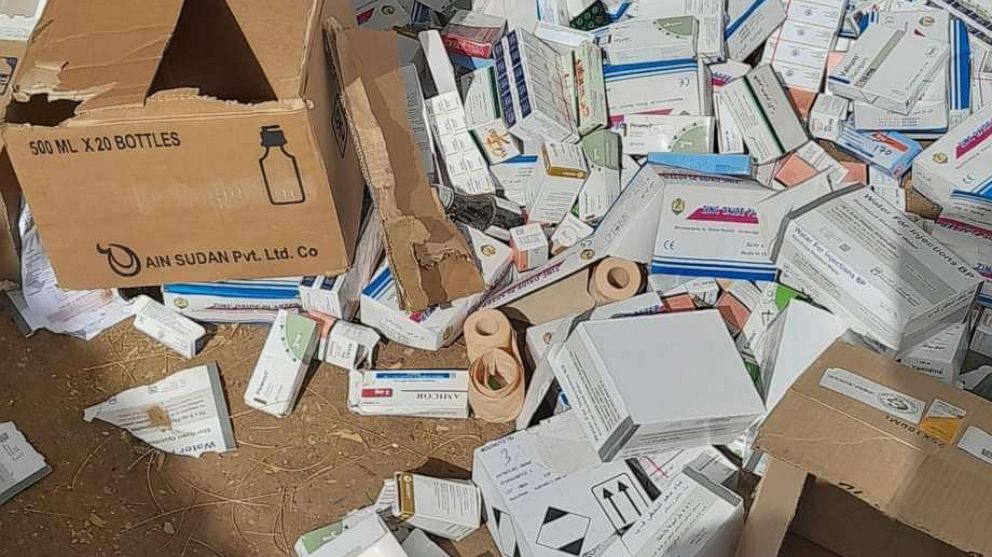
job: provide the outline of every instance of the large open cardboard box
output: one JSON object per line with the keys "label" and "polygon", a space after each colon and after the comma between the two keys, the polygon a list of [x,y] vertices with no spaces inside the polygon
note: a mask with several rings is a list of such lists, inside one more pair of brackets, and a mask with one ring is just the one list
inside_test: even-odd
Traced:
{"label": "large open cardboard box", "polygon": [[794,384],[761,427],[755,446],[772,458],[759,488],[736,556],[945,557],[992,555],[992,435],[992,403],[926,376],[875,353],[837,341],[817,359]]}
{"label": "large open cardboard box", "polygon": [[350,23],[354,17],[350,2],[330,0],[156,0],[150,3],[127,0],[50,0],[28,48],[16,79],[4,133],[10,157],[62,287],[74,289],[162,284],[167,282],[342,273],[348,266],[360,224],[363,184],[357,158],[343,126],[331,126],[337,118],[320,22],[333,16]]}

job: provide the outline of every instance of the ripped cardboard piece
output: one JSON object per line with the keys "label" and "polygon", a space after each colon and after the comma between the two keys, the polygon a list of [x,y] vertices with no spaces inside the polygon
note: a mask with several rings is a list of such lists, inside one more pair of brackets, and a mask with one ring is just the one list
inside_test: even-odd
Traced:
{"label": "ripped cardboard piece", "polygon": [[401,309],[419,311],[483,291],[485,284],[465,239],[444,213],[427,179],[408,120],[403,77],[398,61],[397,39],[395,33],[360,29],[345,29],[334,19],[324,23],[326,45],[341,89],[350,135],[358,152],[362,170],[370,189],[382,222],[387,256],[399,289]]}
{"label": "ripped cardboard piece", "polygon": [[84,409],[84,420],[88,422],[98,419],[128,430],[131,434],[154,447],[173,454],[199,458],[204,452],[222,453],[235,449],[236,444],[217,365],[212,363],[180,371],[155,383],[126,390],[102,403]]}

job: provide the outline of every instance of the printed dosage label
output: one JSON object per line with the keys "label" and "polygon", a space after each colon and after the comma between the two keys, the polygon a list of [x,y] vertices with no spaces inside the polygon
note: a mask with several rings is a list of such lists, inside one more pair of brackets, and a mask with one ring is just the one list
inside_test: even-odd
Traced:
{"label": "printed dosage label", "polygon": [[935,399],[927,412],[920,425],[922,431],[943,442],[949,444],[953,442],[960,430],[967,412],[951,404],[939,399]]}
{"label": "printed dosage label", "polygon": [[820,386],[868,405],[889,415],[914,424],[919,425],[923,417],[926,406],[925,402],[880,384],[874,382],[849,371],[838,368],[828,368],[819,382]]}
{"label": "printed dosage label", "polygon": [[992,435],[977,427],[971,426],[965,432],[958,443],[958,447],[988,464],[992,464]]}

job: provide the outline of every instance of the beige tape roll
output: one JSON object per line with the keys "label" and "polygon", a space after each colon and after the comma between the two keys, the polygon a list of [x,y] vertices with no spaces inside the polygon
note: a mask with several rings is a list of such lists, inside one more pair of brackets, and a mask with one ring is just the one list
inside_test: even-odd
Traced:
{"label": "beige tape roll", "polygon": [[643,279],[640,268],[636,263],[614,257],[610,257],[605,259],[596,266],[590,280],[589,290],[596,301],[597,305],[601,305],[629,299],[638,293],[642,287]]}
{"label": "beige tape roll", "polygon": [[511,351],[514,344],[514,332],[508,319],[502,312],[494,309],[478,310],[468,317],[463,326],[469,360],[474,363],[481,355],[494,348],[498,348]]}
{"label": "beige tape roll", "polygon": [[523,407],[525,392],[523,367],[519,359],[506,350],[499,348],[491,348],[474,361],[469,369],[469,402],[476,417],[489,422],[502,423],[514,421]]}

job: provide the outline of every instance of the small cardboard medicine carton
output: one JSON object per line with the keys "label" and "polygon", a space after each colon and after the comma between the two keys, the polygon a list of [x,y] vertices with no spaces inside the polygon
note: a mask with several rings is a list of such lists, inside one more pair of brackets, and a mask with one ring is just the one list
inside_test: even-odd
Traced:
{"label": "small cardboard medicine carton", "polygon": [[[619,557],[637,557],[669,554],[655,552],[661,548],[670,551],[669,541],[681,540],[680,555],[705,556],[729,555],[741,523],[742,504],[719,484],[728,478],[727,468],[714,462],[716,450],[710,446],[659,452],[643,458],[600,463],[580,431],[574,411],[564,411],[527,430],[487,443],[474,452],[473,480],[482,492],[488,518],[487,526],[502,557],[539,557],[607,555]],[[715,515],[727,512],[735,517],[728,520]],[[703,549],[720,545],[718,554]]]}
{"label": "small cardboard medicine carton", "polygon": [[958,190],[992,199],[992,105],[986,105],[931,145],[913,161],[913,187],[932,201],[941,205],[949,204],[953,191]]}
{"label": "small cardboard medicine carton", "polygon": [[528,208],[528,222],[539,223],[553,224],[559,222],[572,208],[589,173],[587,162],[581,146],[576,144],[547,141],[541,147],[539,174],[540,183]]}
{"label": "small cardboard medicine carton", "polygon": [[986,308],[982,310],[977,321],[974,333],[970,345],[970,349],[987,357],[992,358],[992,310]]}
{"label": "small cardboard medicine carton", "polygon": [[503,191],[504,197],[522,207],[529,205],[532,201],[540,182],[540,156],[531,154],[521,154],[503,163],[491,166],[489,170],[497,184]]}
{"label": "small cardboard medicine carton", "polygon": [[413,530],[402,543],[402,549],[406,552],[408,557],[449,557],[448,553],[443,550],[421,530]]}
{"label": "small cardboard medicine carton", "polygon": [[141,295],[132,303],[135,315],[134,327],[171,349],[188,358],[194,357],[202,348],[206,331],[204,327],[168,308],[148,296]]}
{"label": "small cardboard medicine carton", "polygon": [[958,323],[943,329],[919,344],[896,356],[896,360],[911,368],[954,386],[958,383],[965,357],[969,348],[969,326],[965,323]]}
{"label": "small cardboard medicine carton", "polygon": [[883,109],[901,114],[909,114],[925,89],[930,86],[939,71],[945,71],[950,49],[948,43],[922,37],[909,31],[895,29],[879,25],[871,25],[861,35],[839,64],[828,74],[827,85],[830,93],[857,101],[862,101]]}
{"label": "small cardboard medicine carton", "polygon": [[306,317],[281,310],[274,321],[246,389],[244,397],[245,404],[277,417],[287,417],[294,408],[319,338],[316,322]]}
{"label": "small cardboard medicine carton", "polygon": [[750,180],[699,174],[688,171],[658,167],[657,174],[664,184],[661,216],[654,246],[650,273],[661,274],[731,278],[751,280],[774,280],[775,269],[759,232],[759,219],[756,209],[757,203],[774,193]]}
{"label": "small cardboard medicine carton", "polygon": [[[602,460],[612,460],[644,455],[665,449],[710,444],[724,444],[742,433],[765,410],[719,313],[714,310],[689,312],[581,323],[573,331],[560,351],[552,355],[554,372],[574,411],[578,414],[587,437]],[[645,374],[649,362],[667,362],[664,366]]]}
{"label": "small cardboard medicine carton", "polygon": [[724,34],[728,55],[730,59],[743,62],[760,46],[764,44],[771,34],[785,22],[787,15],[782,2],[767,0],[729,0],[727,7],[727,14],[729,18]]}
{"label": "small cardboard medicine carton", "polygon": [[409,557],[374,508],[370,506],[350,513],[339,521],[303,534],[293,546],[296,557]]}
{"label": "small cardboard medicine carton", "polygon": [[380,335],[370,327],[334,318],[328,315],[317,312],[308,312],[307,316],[314,320],[318,325],[319,331],[319,341],[314,354],[315,359],[349,370],[357,369],[367,366],[371,366],[376,347],[381,339]]}
{"label": "small cardboard medicine carton", "polygon": [[591,42],[582,42],[572,53],[576,100],[577,124],[578,133],[583,136],[608,125],[608,115],[606,92],[603,71],[603,52],[597,45]]}
{"label": "small cardboard medicine carton", "polygon": [[367,284],[383,255],[383,240],[381,232],[381,223],[375,215],[370,215],[365,224],[359,240],[353,264],[345,274],[334,277],[320,276],[303,277],[300,281],[299,288],[300,300],[304,310],[318,312],[340,319],[347,320],[352,319],[357,311],[362,288]]}
{"label": "small cardboard medicine carton", "polygon": [[167,284],[162,286],[163,302],[167,308],[173,309],[190,318],[198,321],[224,323],[271,323],[280,310],[296,311],[302,308],[300,297],[298,276],[274,279],[259,279],[215,282],[207,283],[185,283]]}
{"label": "small cardboard medicine carton", "polygon": [[574,113],[574,105],[571,98],[566,98],[564,83],[566,73],[562,65],[562,58],[549,46],[530,33],[522,29],[516,29],[507,34],[494,49],[494,54],[498,91],[502,115],[507,129],[517,137],[524,140],[572,141],[577,136]]}
{"label": "small cardboard medicine carton", "polygon": [[654,152],[713,153],[716,130],[716,119],[711,116],[659,115],[625,115],[614,127],[622,139],[623,151],[627,155],[646,156]]}
{"label": "small cardboard medicine carton", "polygon": [[671,0],[663,2],[640,2],[636,4],[636,18],[665,18],[686,15],[692,15],[698,22],[698,30],[696,40],[696,51],[698,58],[708,64],[714,64],[725,60],[725,46],[724,42],[725,20],[724,2],[720,0]]}
{"label": "small cardboard medicine carton", "polygon": [[624,20],[596,30],[597,44],[605,51],[607,63],[611,65],[633,64],[666,60],[693,59],[697,56],[696,46],[698,23],[695,17],[686,15],[672,17],[644,19],[640,18]]}
{"label": "small cardboard medicine carton", "polygon": [[[361,323],[376,329],[384,336],[398,343],[424,350],[437,350],[453,342],[460,334],[464,320],[483,301],[483,293],[457,299],[447,306],[434,306],[422,311],[410,312],[399,308],[398,287],[390,267],[385,263],[374,275],[363,291],[360,306]],[[500,288],[511,276],[512,250],[505,244],[467,226],[468,237],[488,289]]]}
{"label": "small cardboard medicine carton", "polygon": [[906,135],[893,131],[886,132],[880,131],[863,131],[857,130],[850,120],[843,125],[839,137],[833,142],[848,153],[865,162],[880,169],[887,174],[895,178],[900,178],[909,171],[913,162],[922,153],[922,146],[916,141]]}
{"label": "small cardboard medicine carton", "polygon": [[470,482],[429,477],[405,472],[394,475],[397,488],[397,501],[393,509],[393,514],[410,525],[443,538],[459,541],[477,529],[481,524],[481,510],[482,506],[480,490]]}
{"label": "small cardboard medicine carton", "polygon": [[672,167],[703,173],[729,175],[733,176],[750,177],[753,173],[752,160],[749,155],[737,154],[713,154],[709,153],[701,154],[672,153],[662,152],[653,152],[648,154],[647,160],[649,164]]}
{"label": "small cardboard medicine carton", "polygon": [[551,256],[556,255],[568,248],[573,246],[580,241],[590,236],[593,232],[594,228],[569,212],[557,226],[550,239],[551,243]]}
{"label": "small cardboard medicine carton", "polygon": [[506,20],[503,18],[467,10],[458,9],[445,26],[441,32],[441,37],[446,48],[452,53],[474,58],[491,58],[494,45],[501,39],[506,30]]}
{"label": "small cardboard medicine carton", "polygon": [[992,199],[961,191],[955,191],[951,196],[950,203],[943,206],[943,209],[931,231],[934,237],[971,264],[977,274],[983,278],[984,282],[978,298],[978,304],[987,307],[992,307]]}
{"label": "small cardboard medicine carton", "polygon": [[778,78],[770,65],[763,65],[754,69],[743,78],[730,83],[720,90],[721,101],[740,130],[751,155],[759,165],[776,160],[808,142],[808,136]]}
{"label": "small cardboard medicine carton", "polygon": [[780,272],[779,282],[803,293],[839,317],[854,331],[892,350],[903,350],[920,342],[932,333],[934,327],[963,321],[976,297],[980,282],[970,265],[915,224],[902,212],[864,186],[852,186],[837,191],[790,213],[783,222],[772,255]]}
{"label": "small cardboard medicine carton", "polygon": [[595,225],[601,220],[619,197],[622,191],[621,137],[612,131],[606,130],[598,130],[585,136],[581,143],[589,169],[589,174],[581,189],[576,205],[573,210],[584,223]]}
{"label": "small cardboard medicine carton", "polygon": [[486,67],[464,75],[460,82],[468,127],[489,163],[495,165],[508,161],[520,155],[520,149],[515,138],[508,131],[503,120],[500,116],[495,80],[495,70],[491,67]]}
{"label": "small cardboard medicine carton", "polygon": [[13,422],[1,422],[0,427],[0,506],[50,473],[52,469],[46,462],[43,456],[34,449]]}
{"label": "small cardboard medicine carton", "polygon": [[752,69],[750,65],[732,60],[721,63],[710,65],[713,93],[712,101],[714,114],[717,119],[718,129],[718,147],[720,153],[733,154],[743,154],[745,150],[743,137],[736,123],[731,116],[728,109],[724,106],[720,90],[726,85],[736,79],[744,77]]}
{"label": "small cardboard medicine carton", "polygon": [[837,141],[841,133],[842,128],[847,120],[850,107],[850,101],[842,97],[824,94],[819,94],[811,110],[808,121],[809,131],[814,138]]}
{"label": "small cardboard medicine carton", "polygon": [[510,246],[513,251],[514,265],[518,271],[523,272],[544,264],[548,259],[548,238],[539,224],[530,224],[510,229]]}
{"label": "small cardboard medicine carton", "polygon": [[461,370],[350,370],[349,375],[349,386],[348,399],[349,409],[356,414],[368,416],[405,416],[425,418],[468,418],[469,413],[468,394],[468,371]]}
{"label": "small cardboard medicine carton", "polygon": [[604,66],[604,76],[611,123],[629,114],[684,114],[704,116],[712,114],[712,81],[706,65],[693,60],[673,60],[637,64]]}

